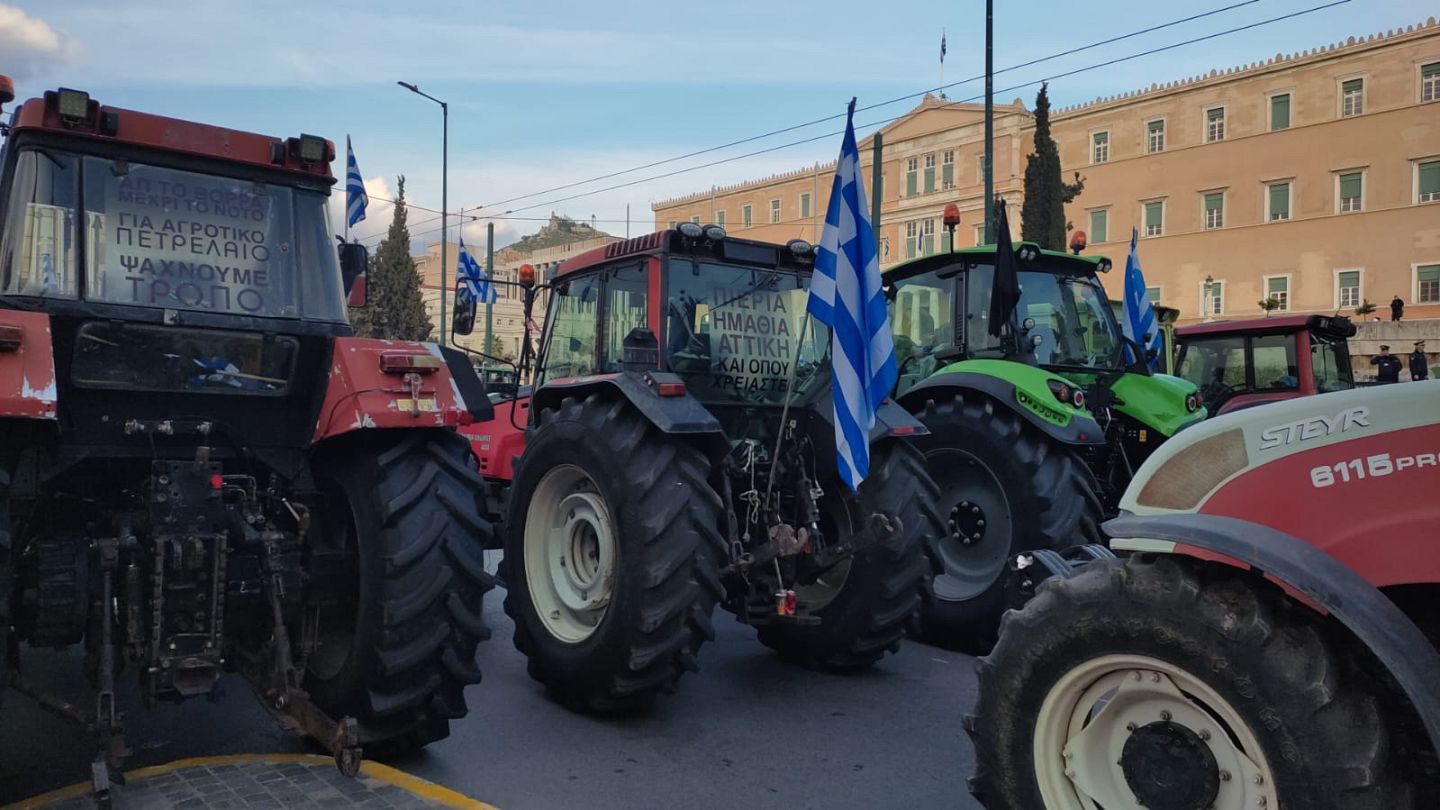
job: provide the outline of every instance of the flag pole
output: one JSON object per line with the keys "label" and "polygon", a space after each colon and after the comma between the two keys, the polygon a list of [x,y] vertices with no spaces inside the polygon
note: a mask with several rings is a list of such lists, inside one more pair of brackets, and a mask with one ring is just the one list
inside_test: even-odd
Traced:
{"label": "flag pole", "polygon": [[349,158],[353,150],[349,135],[347,133],[347,152],[346,163],[347,185],[346,204],[344,209],[343,218],[344,225],[343,232],[344,236],[342,241],[349,242],[349,234],[350,226],[348,180],[349,168]]}
{"label": "flag pole", "polygon": [[942,26],[942,48],[940,56],[940,71],[939,92],[942,99],[944,98],[944,89],[945,85],[944,74],[944,65],[946,32]]}

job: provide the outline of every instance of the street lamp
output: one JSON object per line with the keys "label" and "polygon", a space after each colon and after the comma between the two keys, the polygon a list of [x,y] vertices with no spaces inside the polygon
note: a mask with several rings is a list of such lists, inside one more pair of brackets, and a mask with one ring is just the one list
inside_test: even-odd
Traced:
{"label": "street lamp", "polygon": [[442,238],[440,274],[440,304],[438,316],[439,322],[439,341],[442,346],[446,343],[445,319],[446,313],[446,294],[447,280],[446,269],[448,242],[447,228],[448,220],[448,104],[421,91],[417,85],[397,80],[398,85],[414,93],[439,104],[442,110],[442,183],[441,234]]}
{"label": "street lamp", "polygon": [[1210,304],[1214,293],[1214,283],[1213,276],[1207,275],[1204,281],[1202,300],[1203,317],[1206,321],[1213,317],[1213,310]]}

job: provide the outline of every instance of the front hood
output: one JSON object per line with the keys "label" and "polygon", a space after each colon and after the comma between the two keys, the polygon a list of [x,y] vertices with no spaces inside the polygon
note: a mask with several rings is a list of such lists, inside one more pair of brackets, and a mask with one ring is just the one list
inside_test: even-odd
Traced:
{"label": "front hood", "polygon": [[1194,384],[1184,379],[1166,374],[1148,375],[1125,373],[1110,386],[1118,401],[1115,410],[1170,438],[1183,427],[1204,420],[1208,414],[1203,407],[1191,412],[1186,404],[1187,397],[1199,392]]}

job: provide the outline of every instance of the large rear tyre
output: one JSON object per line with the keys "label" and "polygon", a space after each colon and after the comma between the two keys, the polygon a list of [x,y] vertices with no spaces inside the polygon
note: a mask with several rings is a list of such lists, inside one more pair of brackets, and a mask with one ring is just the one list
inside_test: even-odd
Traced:
{"label": "large rear tyre", "polygon": [[817,625],[773,624],[758,627],[759,641],[789,659],[810,667],[840,671],[856,670],[867,667],[898,647],[907,625],[918,609],[929,571],[925,548],[938,540],[945,527],[937,508],[939,489],[925,472],[923,456],[906,442],[890,440],[872,446],[870,473],[860,487],[858,501],[830,492],[822,505],[825,528],[841,541],[860,528],[866,515],[877,512],[901,519],[902,533],[892,541],[865,549],[821,575],[815,584],[796,588],[801,610],[821,619]]}
{"label": "large rear tyre", "polygon": [[934,645],[980,653],[992,645],[1005,605],[1004,580],[1008,562],[1021,552],[1038,548],[1058,548],[1099,541],[1102,508],[1091,471],[1068,449],[1040,432],[1016,413],[989,398],[973,394],[957,394],[945,401],[928,400],[919,417],[931,433],[915,441],[925,455],[927,469],[940,489],[939,511],[946,522],[946,530],[932,549],[939,570],[926,594],[921,613],[922,637]]}
{"label": "large rear tyre", "polygon": [[10,532],[8,499],[10,483],[9,473],[0,467],[0,706],[3,706],[3,695],[10,676],[9,667],[10,638],[12,582],[13,572],[11,561],[12,538]]}
{"label": "large rear tyre", "polygon": [[528,657],[528,673],[562,703],[578,711],[604,713],[634,711],[648,706],[660,691],[671,689],[684,671],[695,671],[699,646],[713,638],[712,613],[723,593],[717,569],[726,549],[720,533],[723,503],[707,481],[711,465],[699,450],[659,430],[624,401],[593,394],[584,399],[565,398],[557,409],[546,409],[517,467],[506,525],[507,612],[515,622],[514,645]]}
{"label": "large rear tyre", "polygon": [[415,431],[396,432],[400,438],[362,437],[322,458],[315,471],[325,497],[315,553],[330,553],[353,561],[353,568],[329,579],[337,585],[323,594],[318,647],[308,659],[305,686],[315,704],[335,718],[356,717],[367,755],[396,756],[449,736],[449,722],[468,713],[462,690],[482,678],[475,662],[476,645],[490,634],[482,619],[483,596],[495,583],[485,570],[482,550],[492,534],[491,525],[480,516],[484,488],[466,439],[451,431]]}
{"label": "large rear tyre", "polygon": [[1171,558],[1093,561],[1069,579],[1051,578],[1024,609],[1007,614],[994,652],[980,661],[976,715],[966,718],[978,760],[971,790],[989,810],[1083,810],[1162,807],[1177,810],[1252,810],[1257,807],[1345,810],[1406,810],[1417,801],[1392,760],[1392,730],[1376,678],[1365,676],[1318,614],[1293,602],[1265,581],[1230,568]]}

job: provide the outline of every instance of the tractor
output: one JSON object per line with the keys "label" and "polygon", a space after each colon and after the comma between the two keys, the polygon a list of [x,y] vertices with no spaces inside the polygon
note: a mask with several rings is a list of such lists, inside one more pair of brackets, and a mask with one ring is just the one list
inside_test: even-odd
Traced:
{"label": "tractor", "polygon": [[[367,251],[357,244],[334,244],[328,212],[334,144],[311,134],[282,139],[106,106],[79,90],[61,89],[21,103],[9,119],[0,170],[0,666],[4,685],[93,730],[100,744],[92,776],[102,799],[126,754],[115,694],[122,673],[133,671],[146,704],[217,696],[221,675],[239,671],[282,725],[326,745],[347,775],[357,772],[362,754],[412,750],[446,737],[450,721],[466,715],[464,688],[479,681],[475,645],[486,636],[481,599],[493,584],[481,554],[493,531],[480,515],[484,484],[459,424],[491,417],[492,408],[466,355],[431,344],[354,338],[346,305],[363,305]],[[94,697],[75,702],[25,675],[20,649],[81,646]],[[0,78],[0,104],[14,100],[11,83]]]}
{"label": "tractor", "polygon": [[971,789],[989,810],[1328,808],[1332,810],[1406,810],[1434,806],[1440,779],[1440,555],[1433,538],[1440,519],[1440,381],[1324,393],[1235,411],[1188,429],[1161,446],[1140,469],[1121,501],[1121,516],[1104,524],[1110,547],[1024,553],[1014,563],[1019,610],[1006,613],[994,651],[979,661],[976,712],[965,720],[978,758]]}
{"label": "tractor", "polygon": [[[732,238],[720,227],[683,223],[679,227],[618,242],[575,256],[554,269],[532,388],[497,406],[496,420],[466,427],[492,489],[492,513],[503,516],[505,609],[515,622],[514,645],[527,656],[529,673],[563,704],[580,711],[606,713],[641,710],[697,665],[697,652],[713,636],[712,615],[717,603],[756,630],[760,643],[807,667],[841,671],[864,668],[896,648],[916,612],[929,571],[925,549],[942,531],[937,492],[910,440],[926,431],[914,417],[890,401],[880,407],[872,432],[870,474],[853,494],[836,472],[829,331],[805,313],[816,250],[801,239],[782,245]],[[476,297],[457,286],[456,332],[473,329]],[[527,324],[538,287],[529,266],[521,268]],[[533,356],[526,340],[520,362]]]}
{"label": "tractor", "polygon": [[[1098,540],[1098,525],[1112,509],[1136,469],[1167,437],[1205,417],[1195,386],[1172,376],[1152,373],[1138,346],[1127,361],[1125,342],[1097,274],[1110,270],[1110,259],[1052,252],[1023,241],[1012,246],[1020,290],[1018,304],[1002,329],[991,330],[990,318],[998,250],[996,245],[959,249],[902,263],[884,272],[900,375],[894,399],[923,423],[929,432],[916,440],[941,491],[947,531],[936,549],[940,568],[922,609],[922,633],[932,643],[965,649],[984,649],[992,640],[1005,604],[1004,583],[1007,562],[1019,551],[1068,545],[1076,534]],[[950,211],[945,220],[952,234],[959,213]]]}
{"label": "tractor", "polygon": [[1271,402],[1355,387],[1347,340],[1358,332],[1355,325],[1348,317],[1328,315],[1292,315],[1189,325],[1175,329],[1178,375],[1198,386],[1210,416]]}

